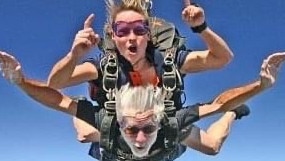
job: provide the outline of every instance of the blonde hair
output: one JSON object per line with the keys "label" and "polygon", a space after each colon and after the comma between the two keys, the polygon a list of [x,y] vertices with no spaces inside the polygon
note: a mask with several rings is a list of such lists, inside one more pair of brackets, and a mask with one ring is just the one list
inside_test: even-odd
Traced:
{"label": "blonde hair", "polygon": [[120,0],[120,2],[117,1],[119,0],[106,0],[106,8],[108,16],[107,20],[107,24],[109,25],[113,23],[115,21],[117,14],[123,11],[131,10],[137,12],[141,14],[142,14],[147,20],[149,16],[147,11],[145,7],[146,7],[146,0]]}
{"label": "blonde hair", "polygon": [[128,83],[127,85],[123,85],[119,91],[117,91],[116,98],[116,107],[117,121],[120,122],[122,121],[124,116],[136,116],[136,114],[143,113],[147,111],[152,110],[154,115],[156,119],[156,121],[160,121],[163,118],[164,114],[164,95],[162,92],[161,88],[155,87],[152,85],[143,86],[139,86],[131,87]]}

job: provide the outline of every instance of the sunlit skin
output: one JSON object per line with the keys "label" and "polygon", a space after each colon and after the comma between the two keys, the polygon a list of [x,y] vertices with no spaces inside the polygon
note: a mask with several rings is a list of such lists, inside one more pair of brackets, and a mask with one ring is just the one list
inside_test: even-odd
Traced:
{"label": "sunlit skin", "polygon": [[[150,39],[149,33],[146,34],[141,36],[135,35],[132,30],[129,35],[123,37],[119,37],[114,34],[114,32],[113,31],[112,37],[120,54],[124,56],[131,64],[136,64],[145,59],[147,44]],[[115,23],[119,21],[130,22],[136,21],[139,20],[145,20],[144,16],[134,11],[128,10],[129,11],[125,11],[118,13],[114,21]],[[131,52],[130,47],[133,47],[137,50],[132,51]]]}

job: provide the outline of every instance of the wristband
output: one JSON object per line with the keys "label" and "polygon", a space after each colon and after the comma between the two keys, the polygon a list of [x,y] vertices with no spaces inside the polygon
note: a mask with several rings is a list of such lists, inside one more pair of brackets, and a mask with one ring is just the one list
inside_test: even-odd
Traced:
{"label": "wristband", "polygon": [[207,28],[207,24],[205,20],[201,25],[193,27],[191,27],[192,31],[195,33],[200,33],[206,29]]}

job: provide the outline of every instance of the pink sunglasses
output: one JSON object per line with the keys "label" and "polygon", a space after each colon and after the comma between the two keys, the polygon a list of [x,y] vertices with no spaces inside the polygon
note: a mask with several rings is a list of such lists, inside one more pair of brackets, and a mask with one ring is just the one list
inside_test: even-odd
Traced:
{"label": "pink sunglasses", "polygon": [[129,35],[131,33],[131,29],[135,35],[140,36],[147,34],[149,30],[148,21],[142,20],[137,20],[135,21],[130,22],[120,21],[116,22],[112,24],[112,28],[116,36],[120,37],[124,37]]}

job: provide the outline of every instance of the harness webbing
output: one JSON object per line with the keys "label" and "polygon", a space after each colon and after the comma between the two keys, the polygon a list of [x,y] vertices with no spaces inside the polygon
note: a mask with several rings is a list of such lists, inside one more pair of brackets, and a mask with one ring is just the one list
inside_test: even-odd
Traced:
{"label": "harness webbing", "polygon": [[182,85],[182,81],[180,76],[174,63],[175,58],[176,56],[178,44],[178,40],[174,39],[173,46],[173,47],[166,49],[165,53],[164,64],[163,68],[164,70],[162,77],[163,88],[166,92],[166,96],[164,101],[165,111],[167,117],[164,117],[163,126],[164,133],[165,137],[164,140],[166,149],[170,149],[174,147],[175,147],[178,142],[178,123],[176,117],[176,113],[177,109],[174,105],[173,95],[176,89]]}
{"label": "harness webbing", "polygon": [[[106,93],[106,98],[109,100],[104,103],[104,108],[106,109],[106,113],[102,120],[101,125],[100,131],[101,135],[100,140],[100,147],[104,149],[111,150],[115,149],[114,148],[114,140],[116,135],[116,131],[110,128],[115,127],[116,123],[116,118],[115,120],[116,113],[115,109],[116,107],[115,96],[115,92],[117,88],[118,70],[118,62],[116,54],[109,51],[108,50],[107,58],[107,62],[104,68],[103,77],[103,88]],[[102,154],[101,159],[103,161],[105,160]]]}
{"label": "harness webbing", "polygon": [[[175,62],[175,60],[178,48],[184,44],[184,38],[177,36],[177,32],[174,25],[166,22],[160,19],[155,18],[151,19],[153,25],[159,25],[157,26],[152,26],[153,29],[151,34],[156,48],[160,50],[163,56],[163,63],[161,77],[162,84],[163,90],[167,93],[164,101],[165,107],[165,117],[162,123],[164,132],[164,150],[170,151],[174,149],[178,142],[178,125],[176,117],[175,117],[177,109],[181,107],[175,107],[174,99],[174,95],[179,94],[179,98],[183,87],[183,83],[180,74],[177,69]],[[120,69],[117,54],[113,47],[114,44],[109,40],[104,42],[101,47],[102,47],[105,54],[106,55],[105,64],[102,68],[103,78],[102,85],[103,83],[103,89],[106,93],[107,102],[104,103],[104,107],[106,110],[106,114],[102,121],[100,132],[101,132],[100,145],[106,152],[110,152],[116,154],[114,142],[115,137],[116,133],[112,127],[116,127],[116,114],[115,109],[116,105],[115,98],[115,93],[117,89],[117,84],[119,77],[119,72],[123,72]],[[125,160],[132,160],[134,156],[132,155],[122,154]],[[101,159],[108,158],[104,152]],[[159,27],[160,23],[164,24]]]}
{"label": "harness webbing", "polygon": [[114,100],[115,98],[115,91],[117,88],[118,70],[118,60],[116,54],[117,53],[112,53],[108,51],[107,56],[107,61],[106,65],[104,69],[103,76],[103,88],[107,93],[106,97],[107,97],[108,100]]}

